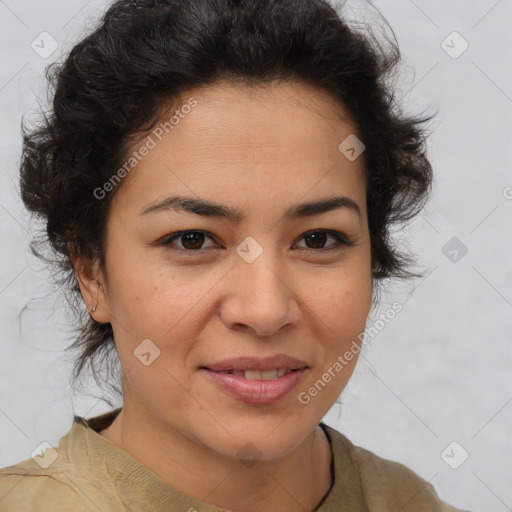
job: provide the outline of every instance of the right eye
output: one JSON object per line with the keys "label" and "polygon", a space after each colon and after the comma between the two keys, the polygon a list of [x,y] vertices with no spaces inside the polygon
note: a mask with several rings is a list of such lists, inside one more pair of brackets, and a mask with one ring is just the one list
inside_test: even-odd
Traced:
{"label": "right eye", "polygon": [[[188,230],[175,233],[165,237],[159,242],[159,245],[167,247],[173,250],[190,253],[199,253],[205,250],[202,246],[206,238],[213,240],[212,236],[206,232],[199,230]],[[175,241],[179,241],[183,247],[177,247],[173,246]]]}

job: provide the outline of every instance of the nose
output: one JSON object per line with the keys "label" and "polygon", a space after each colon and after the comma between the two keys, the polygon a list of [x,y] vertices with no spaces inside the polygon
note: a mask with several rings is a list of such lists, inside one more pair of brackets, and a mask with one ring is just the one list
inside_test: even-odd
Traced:
{"label": "nose", "polygon": [[283,271],[283,266],[278,265],[275,258],[268,257],[265,250],[253,263],[248,263],[239,257],[227,278],[229,283],[226,295],[220,307],[219,315],[224,324],[231,329],[263,337],[269,337],[288,327],[298,324],[300,317],[300,302],[294,291],[294,284],[289,272]]}

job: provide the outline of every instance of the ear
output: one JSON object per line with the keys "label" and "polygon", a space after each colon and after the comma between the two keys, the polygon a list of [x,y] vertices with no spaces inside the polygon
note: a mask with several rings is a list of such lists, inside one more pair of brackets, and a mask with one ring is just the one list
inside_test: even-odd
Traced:
{"label": "ear", "polygon": [[100,267],[99,259],[92,260],[79,255],[71,253],[71,259],[73,266],[74,272],[79,284],[82,296],[91,317],[96,321],[100,323],[110,323],[110,318],[106,282],[103,270]]}

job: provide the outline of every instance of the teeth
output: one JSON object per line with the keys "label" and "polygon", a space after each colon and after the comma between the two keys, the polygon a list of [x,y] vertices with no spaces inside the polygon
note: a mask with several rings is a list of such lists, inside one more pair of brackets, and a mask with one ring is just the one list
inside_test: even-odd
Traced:
{"label": "teeth", "polygon": [[261,371],[256,371],[248,370],[246,371],[245,372],[245,378],[248,380],[273,380],[277,378],[277,370]]}
{"label": "teeth", "polygon": [[261,371],[250,370],[244,371],[237,371],[233,370],[231,373],[237,376],[243,377],[248,380],[273,380],[282,377],[287,374],[291,372],[291,370],[281,369],[275,369],[277,370]]}

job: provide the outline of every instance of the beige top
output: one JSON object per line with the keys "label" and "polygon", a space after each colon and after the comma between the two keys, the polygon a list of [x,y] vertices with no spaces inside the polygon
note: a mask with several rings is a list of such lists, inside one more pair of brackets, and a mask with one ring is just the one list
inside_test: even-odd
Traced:
{"label": "beige top", "polygon": [[[88,420],[75,415],[72,427],[61,439],[58,448],[47,449],[37,463],[32,458],[0,470],[0,512],[107,512],[122,511],[145,512],[228,512],[182,493],[162,480],[137,460],[97,433],[110,425],[121,409],[116,410]],[[353,445],[345,436],[321,423],[331,444],[334,466],[334,484],[315,512],[464,512],[441,501],[431,485],[402,464],[383,459],[369,451]]]}

